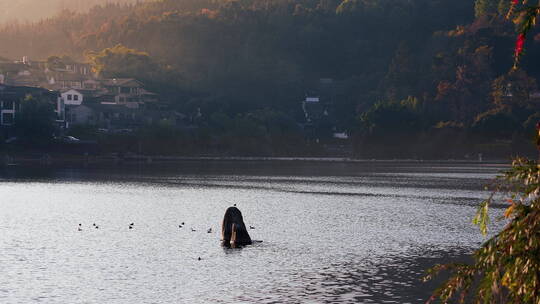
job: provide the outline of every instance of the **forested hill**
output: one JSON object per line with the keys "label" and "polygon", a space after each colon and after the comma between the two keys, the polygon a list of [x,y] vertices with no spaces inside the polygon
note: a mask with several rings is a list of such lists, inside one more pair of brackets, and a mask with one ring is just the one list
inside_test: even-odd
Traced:
{"label": "forested hill", "polygon": [[246,0],[238,1],[216,0],[164,0],[134,6],[110,5],[95,8],[85,15],[66,11],[55,18],[30,25],[8,25],[1,33],[0,55],[13,58],[25,54],[35,59],[44,59],[51,55],[65,54],[81,58],[83,53],[88,50],[98,51],[120,43],[128,47],[148,52],[153,56],[169,63],[194,64],[210,64],[217,55],[223,59],[229,57],[252,62],[264,59],[271,61],[275,59],[306,69],[335,77],[343,77],[364,72],[367,64],[375,64],[378,70],[389,62],[388,57],[392,55],[399,44],[404,41],[411,45],[424,45],[435,31],[453,29],[457,25],[472,22],[473,6],[470,1],[390,0]]}
{"label": "forested hill", "polygon": [[508,3],[504,0],[439,0],[161,0],[132,6],[112,5],[97,7],[84,14],[65,13],[55,18],[29,25],[11,25],[0,30],[0,56],[18,58],[24,55],[34,59],[44,59],[52,55],[68,55],[75,58],[92,60],[103,75],[139,78],[169,97],[179,109],[188,112],[200,107],[209,124],[214,113],[231,117],[269,108],[297,121],[303,116],[300,102],[320,78],[334,79],[336,96],[333,107],[333,129],[355,134],[359,145],[405,142],[409,144],[420,138],[426,143],[441,138],[440,131],[464,141],[481,137],[512,139],[516,133],[525,134],[537,113],[535,101],[529,99],[540,74],[537,43],[531,39],[522,65],[526,69],[510,71],[513,63],[514,25],[503,17]]}
{"label": "forested hill", "polygon": [[131,4],[143,1],[144,0],[0,0],[0,24],[8,22],[20,22],[22,23],[35,21],[52,17],[63,10],[66,10],[80,12],[85,12],[97,5],[104,5],[110,3],[116,3]]}

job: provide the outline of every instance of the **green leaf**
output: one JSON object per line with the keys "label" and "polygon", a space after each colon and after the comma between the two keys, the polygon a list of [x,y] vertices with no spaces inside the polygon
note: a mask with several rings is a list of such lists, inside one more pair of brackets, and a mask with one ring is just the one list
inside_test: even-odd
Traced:
{"label": "green leaf", "polygon": [[482,203],[478,209],[474,218],[473,219],[473,224],[479,226],[481,233],[485,236],[487,233],[487,227],[489,223],[489,215],[488,213],[490,200],[487,200],[483,202]]}

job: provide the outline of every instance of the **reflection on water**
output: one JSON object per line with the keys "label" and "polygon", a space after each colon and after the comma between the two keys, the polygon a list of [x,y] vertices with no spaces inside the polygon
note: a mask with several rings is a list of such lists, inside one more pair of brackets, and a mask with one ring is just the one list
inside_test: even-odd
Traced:
{"label": "reflection on water", "polygon": [[[234,162],[190,162],[185,164],[160,168],[66,169],[33,170],[18,168],[0,170],[0,234],[0,270],[0,302],[13,303],[274,303],[424,303],[434,286],[419,282],[424,270],[435,263],[464,256],[481,243],[482,238],[470,223],[476,204],[487,195],[481,188],[502,168],[497,166],[393,163],[377,164]],[[223,249],[219,241],[220,222],[226,208],[234,203],[243,211],[246,224],[257,228],[249,231],[253,239],[265,241],[242,249]],[[77,231],[78,223],[82,223],[83,231]],[[205,233],[212,226],[214,233]],[[134,229],[127,228],[132,221]],[[185,221],[183,229],[177,226]]]}

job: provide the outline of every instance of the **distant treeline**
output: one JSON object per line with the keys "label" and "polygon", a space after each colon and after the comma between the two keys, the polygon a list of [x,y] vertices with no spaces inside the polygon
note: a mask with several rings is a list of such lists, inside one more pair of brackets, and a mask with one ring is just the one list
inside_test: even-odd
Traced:
{"label": "distant treeline", "polygon": [[28,25],[9,25],[0,30],[0,56],[14,58],[25,56],[44,59],[52,55],[64,55],[92,61],[96,69],[109,77],[133,77],[143,80],[169,100],[177,110],[187,114],[201,111],[200,125],[217,125],[216,117],[230,122],[265,109],[295,122],[302,119],[301,100],[320,78],[333,78],[336,84],[334,107],[336,120],[332,128],[352,134],[358,156],[385,155],[392,157],[420,156],[425,153],[441,157],[461,157],[466,153],[495,150],[494,145],[506,152],[515,152],[527,144],[535,123],[540,117],[540,97],[537,93],[536,79],[540,78],[539,46],[536,40],[528,42],[526,54],[519,70],[512,70],[515,33],[513,23],[503,17],[510,1],[488,0],[454,0],[450,1],[416,0],[164,0],[127,6],[114,4],[94,8],[84,14],[65,12],[55,18]]}
{"label": "distant treeline", "polygon": [[15,0],[0,0],[0,24],[18,22],[20,23],[33,22],[52,17],[64,10],[79,12],[85,12],[97,5],[103,5],[111,3],[126,4],[134,4],[145,0]]}

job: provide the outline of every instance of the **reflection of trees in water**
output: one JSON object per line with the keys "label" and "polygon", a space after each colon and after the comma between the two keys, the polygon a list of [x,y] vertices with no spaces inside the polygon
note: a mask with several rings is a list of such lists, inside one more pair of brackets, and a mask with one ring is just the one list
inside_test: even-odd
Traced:
{"label": "reflection of trees in water", "polygon": [[[279,277],[284,276],[289,278],[285,281],[275,280],[272,285],[265,288],[246,292],[242,296],[242,301],[255,302],[267,301],[273,303],[308,303],[313,302],[322,303],[424,303],[430,296],[432,291],[441,281],[423,283],[422,278],[426,271],[435,263],[443,263],[450,260],[467,261],[466,249],[460,248],[452,248],[447,251],[425,250],[413,250],[383,257],[363,257],[346,255],[329,259],[320,260],[318,265],[314,264],[311,268],[290,269],[283,273],[270,273],[269,275]],[[237,251],[225,251],[229,254],[240,253]]]}
{"label": "reflection of trees in water", "polygon": [[335,300],[351,299],[363,303],[423,303],[430,297],[432,290],[443,280],[424,283],[422,278],[426,270],[436,263],[443,263],[450,260],[464,261],[468,260],[465,249],[455,248],[447,251],[420,250],[411,252],[405,255],[401,254],[385,257],[381,259],[376,258],[365,261],[359,265],[353,264],[340,265],[338,272],[332,271],[322,273],[326,278],[322,286],[329,287],[331,291],[329,297]]}

